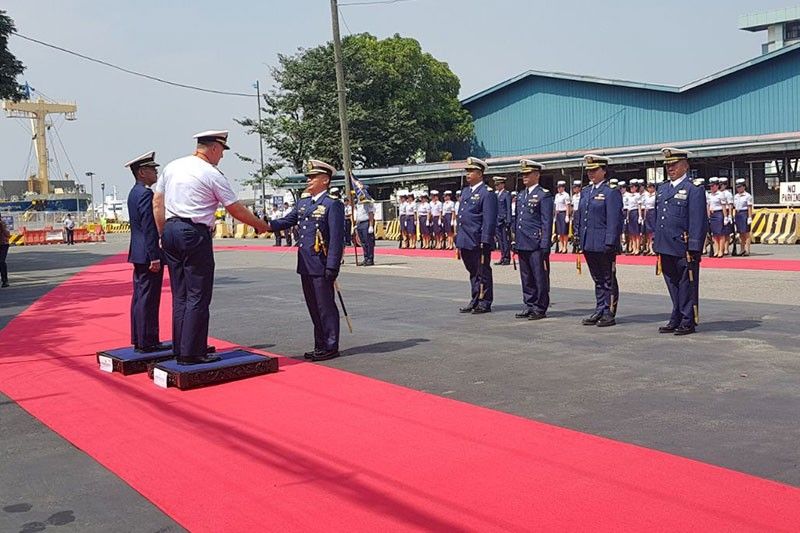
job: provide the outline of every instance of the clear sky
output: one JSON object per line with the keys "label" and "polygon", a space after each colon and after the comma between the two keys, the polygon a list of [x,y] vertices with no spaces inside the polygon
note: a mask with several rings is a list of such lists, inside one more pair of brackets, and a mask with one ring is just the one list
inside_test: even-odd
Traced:
{"label": "clear sky", "polygon": [[[738,15],[792,6],[792,2],[769,0],[689,1],[618,0],[610,3],[585,0],[536,1],[512,0],[406,0],[384,5],[343,6],[342,34],[368,32],[383,37],[396,33],[419,40],[424,50],[447,63],[461,80],[463,98],[527,70],[547,70],[656,83],[680,85],[757,56],[767,34],[737,30]],[[278,53],[291,54],[300,47],[311,47],[331,39],[330,8],[328,0],[212,1],[147,0],[127,1],[69,0],[54,2],[3,0],[2,7],[14,19],[19,33],[135,70],[182,83],[235,92],[252,92],[257,78],[263,88],[271,85],[267,67],[276,64]],[[52,99],[78,103],[77,122],[54,121],[78,178],[88,185],[84,172],[95,171],[95,188],[99,199],[99,182],[105,182],[107,193],[115,184],[124,198],[133,181],[123,164],[128,160],[153,148],[162,164],[193,150],[192,134],[205,129],[229,129],[232,149],[219,166],[232,181],[246,178],[248,168],[230,152],[258,155],[258,138],[246,135],[232,118],[256,115],[256,99],[213,95],[177,88],[124,74],[11,36],[10,49],[27,67],[23,79]],[[23,179],[30,145],[26,121],[0,117],[0,179]],[[59,146],[56,151],[62,171],[73,173]],[[341,4],[365,0],[341,0]]]}

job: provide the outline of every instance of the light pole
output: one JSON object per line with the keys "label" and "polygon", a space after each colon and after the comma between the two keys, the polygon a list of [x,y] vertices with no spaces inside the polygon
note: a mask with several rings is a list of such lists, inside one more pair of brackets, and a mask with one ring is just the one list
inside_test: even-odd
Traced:
{"label": "light pole", "polygon": [[255,86],[257,94],[258,114],[258,128],[260,151],[260,172],[259,174],[261,182],[261,194],[263,211],[266,215],[265,185],[264,166],[263,137],[261,128],[262,126],[261,109],[260,98],[261,98],[259,81],[257,79]]}
{"label": "light pole", "polygon": [[84,174],[90,179],[91,199],[90,203],[91,215],[91,219],[94,224],[95,220],[94,198],[93,177],[96,173],[89,171]]}
{"label": "light pole", "polygon": [[104,191],[105,187],[105,183],[101,183],[102,204],[101,219],[101,224],[105,219],[105,196]]}

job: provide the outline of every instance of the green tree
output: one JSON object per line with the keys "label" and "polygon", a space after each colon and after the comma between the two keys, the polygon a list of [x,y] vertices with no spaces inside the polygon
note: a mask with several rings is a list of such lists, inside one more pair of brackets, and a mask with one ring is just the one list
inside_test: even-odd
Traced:
{"label": "green tree", "polygon": [[[446,147],[470,141],[473,133],[471,117],[458,100],[460,81],[445,63],[424,52],[416,40],[397,35],[382,40],[365,33],[346,37],[343,41],[343,64],[345,73],[352,158],[357,167],[380,167],[421,161],[444,160],[453,157]],[[273,153],[301,172],[303,161],[313,157],[323,159],[341,168],[341,151],[335,74],[332,42],[309,49],[301,49],[294,56],[278,55],[279,66],[271,70],[276,86],[263,96],[262,122],[247,118],[238,122],[254,133],[260,132]]]}
{"label": "green tree", "polygon": [[0,99],[4,99],[19,100],[24,96],[21,88],[16,79],[24,70],[24,66],[8,49],[8,36],[16,31],[13,20],[7,16],[5,10],[0,10]]}

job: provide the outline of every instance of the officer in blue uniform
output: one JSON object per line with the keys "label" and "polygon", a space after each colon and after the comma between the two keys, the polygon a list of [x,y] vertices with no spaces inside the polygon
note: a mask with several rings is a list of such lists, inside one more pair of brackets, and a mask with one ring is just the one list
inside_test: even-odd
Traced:
{"label": "officer in blue uniform", "polygon": [[550,191],[539,186],[540,173],[545,166],[535,161],[524,159],[520,161],[522,178],[525,188],[517,194],[515,237],[514,247],[519,257],[519,269],[525,308],[514,316],[521,319],[536,320],[545,318],[549,303],[550,282],[549,277],[549,257],[554,211],[554,197]]}
{"label": "officer in blue uniform", "polygon": [[585,167],[591,184],[582,189],[577,216],[573,217],[575,232],[580,238],[580,245],[595,285],[596,307],[594,313],[582,321],[582,325],[612,326],[616,324],[615,317],[619,296],[619,291],[616,276],[616,257],[621,251],[620,236],[622,232],[623,218],[622,196],[619,189],[610,187],[606,180],[609,159],[598,155],[588,154],[584,157]]}
{"label": "officer in blue uniform", "polygon": [[163,278],[162,253],[159,244],[159,237],[153,212],[153,192],[151,188],[156,182],[158,177],[154,151],[150,151],[128,162],[125,166],[130,169],[136,181],[135,185],[129,193],[127,201],[131,231],[128,262],[134,264],[133,281],[133,293],[131,305],[131,342],[137,352],[148,353],[173,349],[171,345],[159,343],[159,311]]}
{"label": "officer in blue uniform", "polygon": [[334,283],[338,275],[343,252],[344,207],[341,201],[330,196],[327,191],[332,177],[336,170],[330,164],[317,160],[309,160],[306,166],[307,186],[306,191],[293,210],[282,218],[269,222],[272,232],[298,226],[299,231],[297,272],[300,276],[306,302],[314,327],[315,350],[303,354],[305,358],[315,361],[331,359],[339,355],[340,318],[336,304]]}
{"label": "officer in blue uniform", "polygon": [[496,232],[497,240],[501,255],[500,260],[494,264],[498,265],[511,265],[510,229],[512,208],[511,207],[512,201],[510,193],[505,188],[506,178],[499,176],[493,178],[495,186],[497,198],[497,225]]}
{"label": "officer in blue uniform", "polygon": [[661,268],[673,305],[672,313],[667,324],[659,328],[659,333],[673,333],[678,336],[694,333],[699,319],[699,265],[708,228],[706,197],[703,188],[693,184],[687,176],[689,170],[688,151],[665,147],[662,151],[668,179],[658,187],[656,199],[656,211],[657,215],[654,239],[654,250],[658,255]]}
{"label": "officer in blue uniform", "polygon": [[488,165],[483,161],[474,157],[468,157],[465,164],[467,186],[462,189],[458,213],[458,231],[455,244],[460,251],[461,258],[470,276],[471,290],[471,300],[467,306],[460,308],[461,313],[481,314],[490,312],[493,299],[493,284],[491,264],[491,252],[494,246],[497,220],[497,196],[483,183],[483,177]]}

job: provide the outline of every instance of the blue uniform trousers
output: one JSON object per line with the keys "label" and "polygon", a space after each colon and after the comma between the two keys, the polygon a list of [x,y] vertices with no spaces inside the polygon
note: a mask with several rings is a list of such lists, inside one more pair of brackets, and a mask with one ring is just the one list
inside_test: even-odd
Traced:
{"label": "blue uniform trousers", "polygon": [[9,249],[9,244],[2,244],[0,247],[0,280],[4,283],[8,283],[8,275],[7,264],[6,260]]}
{"label": "blue uniform trousers", "polygon": [[[693,307],[697,305],[699,310],[699,271],[700,253],[692,253],[692,262],[687,262],[686,256],[676,256],[661,254],[662,272],[672,301],[673,307],[669,322],[673,326],[685,328],[696,326]],[[693,274],[694,281],[690,281],[689,276],[690,268]]]}
{"label": "blue uniform trousers", "polygon": [[509,236],[509,227],[508,222],[502,221],[498,221],[496,229],[496,236],[499,249],[501,253],[501,261],[506,262],[510,262],[511,258],[510,254],[511,250]]}
{"label": "blue uniform trousers", "polygon": [[372,234],[368,233],[369,221],[357,222],[357,229],[359,240],[361,243],[363,249],[364,259],[365,262],[374,262],[374,254],[375,242],[374,233]]}
{"label": "blue uniform trousers", "polygon": [[[470,276],[471,292],[471,298],[470,305],[473,307],[478,307],[490,309],[493,301],[493,283],[491,263],[491,251],[487,245],[482,253],[480,247],[472,250],[464,249],[460,250],[462,260]],[[480,289],[482,283],[483,285],[483,298],[480,297]],[[483,253],[483,261],[480,260]]]}
{"label": "blue uniform trousers", "polygon": [[140,348],[145,348],[154,346],[160,342],[159,325],[159,312],[164,266],[157,272],[151,272],[148,264],[134,264],[133,279],[133,295],[131,305],[131,344]]}
{"label": "blue uniform trousers", "polygon": [[595,285],[596,307],[595,312],[603,314],[611,314],[615,316],[619,297],[619,290],[616,275],[616,254],[603,252],[584,252],[585,258]]}
{"label": "blue uniform trousers", "polygon": [[202,356],[206,354],[209,323],[209,306],[211,302],[215,267],[212,244],[211,232],[207,226],[182,219],[172,218],[167,221],[162,238],[162,245],[165,258],[170,270],[170,282],[173,301],[173,345],[175,355],[181,357]]}
{"label": "blue uniform trousers", "polygon": [[527,309],[539,313],[546,313],[550,303],[549,296],[550,284],[549,271],[549,251],[540,249],[533,251],[527,251],[521,250],[517,252],[519,260],[519,267],[523,296],[523,301]]}
{"label": "blue uniform trousers", "polygon": [[301,275],[301,282],[307,307],[314,326],[315,350],[338,350],[338,345],[340,329],[340,321],[339,312],[335,302],[334,282],[327,280],[322,276],[315,276]]}

